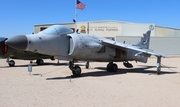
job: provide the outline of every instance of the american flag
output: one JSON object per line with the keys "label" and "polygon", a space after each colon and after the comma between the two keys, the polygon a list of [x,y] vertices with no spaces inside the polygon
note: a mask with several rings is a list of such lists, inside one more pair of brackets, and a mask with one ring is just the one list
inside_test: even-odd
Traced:
{"label": "american flag", "polygon": [[77,0],[76,4],[76,8],[79,9],[83,10],[86,6],[86,5],[81,2],[78,0]]}

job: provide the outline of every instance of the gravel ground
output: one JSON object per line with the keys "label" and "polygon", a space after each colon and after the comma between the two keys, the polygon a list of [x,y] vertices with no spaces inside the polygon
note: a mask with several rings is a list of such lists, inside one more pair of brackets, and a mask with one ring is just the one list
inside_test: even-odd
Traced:
{"label": "gravel ground", "polygon": [[8,67],[8,63],[7,65],[4,58],[0,60],[0,107],[101,107],[99,106],[108,107],[147,107],[176,107],[180,106],[180,57],[174,57],[172,58],[162,58],[162,73],[159,75],[156,74],[156,58],[150,58],[147,64],[141,63],[131,62],[135,67],[130,69],[124,67],[121,62],[117,63],[119,67],[118,72],[114,73],[106,72],[106,68],[107,63],[91,62],[90,65],[90,69],[85,69],[85,62],[78,63],[82,69],[82,76],[78,78],[71,78],[72,73],[68,68],[67,61],[61,61],[59,66],[56,61],[44,60],[45,64],[46,65],[40,66],[33,64],[31,76],[28,72],[28,67],[29,61],[16,60],[16,67]]}

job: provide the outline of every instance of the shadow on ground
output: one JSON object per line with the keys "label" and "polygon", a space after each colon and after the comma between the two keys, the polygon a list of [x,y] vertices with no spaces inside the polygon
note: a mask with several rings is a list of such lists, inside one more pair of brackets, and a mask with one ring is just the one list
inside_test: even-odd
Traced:
{"label": "shadow on ground", "polygon": [[[69,64],[67,63],[58,63],[60,64],[54,63],[45,63],[42,65],[37,65],[36,63],[32,63],[33,68],[34,67],[45,66],[49,65],[56,66],[65,66]],[[28,67],[29,64],[25,64],[27,65],[16,65],[12,67],[8,66],[9,65],[5,66],[0,66],[0,68],[8,68],[21,67]]]}
{"label": "shadow on ground", "polygon": [[[179,72],[177,72],[172,70],[168,71],[161,71],[160,74],[157,74],[156,70],[156,66],[143,66],[140,68],[135,68],[127,69],[129,68],[125,69],[118,69],[118,71],[116,72],[106,72],[106,68],[104,67],[96,67],[95,69],[101,70],[102,71],[97,71],[82,73],[80,77],[74,77],[73,75],[64,77],[60,77],[48,78],[45,80],[59,80],[64,79],[77,78],[92,77],[99,77],[108,76],[117,75],[129,73],[140,73],[152,75],[152,74],[157,75],[171,74],[175,74]],[[151,68],[155,68],[155,70],[147,70]],[[175,67],[167,67],[170,68],[177,68]],[[166,67],[161,67],[164,68],[168,68]]]}

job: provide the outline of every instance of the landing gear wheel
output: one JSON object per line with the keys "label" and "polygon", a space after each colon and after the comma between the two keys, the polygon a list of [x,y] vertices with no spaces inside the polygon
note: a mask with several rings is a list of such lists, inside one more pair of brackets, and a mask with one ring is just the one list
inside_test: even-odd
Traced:
{"label": "landing gear wheel", "polygon": [[107,70],[107,72],[111,72],[111,64],[108,64],[106,68]]}
{"label": "landing gear wheel", "polygon": [[117,64],[113,64],[112,69],[111,67],[112,71],[113,72],[117,72],[118,69]]}
{"label": "landing gear wheel", "polygon": [[76,76],[76,77],[81,75],[81,68],[77,65],[74,66],[76,67],[71,68],[73,75]]}
{"label": "landing gear wheel", "polygon": [[10,67],[14,67],[15,65],[15,61],[14,60],[10,60],[8,63]]}
{"label": "landing gear wheel", "polygon": [[157,73],[159,76],[161,69],[161,68],[157,68]]}
{"label": "landing gear wheel", "polygon": [[50,58],[53,62],[55,60],[54,56],[53,56]]}
{"label": "landing gear wheel", "polygon": [[161,71],[161,57],[157,57],[157,74],[159,75]]}
{"label": "landing gear wheel", "polygon": [[118,68],[117,64],[115,64],[111,62],[111,64],[110,62],[107,66],[107,71],[110,72],[117,72]]}
{"label": "landing gear wheel", "polygon": [[36,63],[38,64],[36,65],[43,65],[44,63],[45,62],[41,59],[37,59]]}

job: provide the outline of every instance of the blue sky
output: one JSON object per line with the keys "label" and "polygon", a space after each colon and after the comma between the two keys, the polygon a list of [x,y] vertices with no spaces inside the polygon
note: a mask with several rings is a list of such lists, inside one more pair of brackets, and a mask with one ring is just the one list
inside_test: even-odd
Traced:
{"label": "blue sky", "polygon": [[[158,26],[164,26],[174,28],[180,28],[180,0],[79,0],[83,3],[86,4],[86,8],[83,10],[78,10],[77,12],[78,14],[77,21],[81,22],[84,21],[111,20],[115,20],[128,22],[141,23],[153,23]],[[75,0],[1,0],[0,7],[0,37],[10,37],[15,35],[24,34],[31,34],[34,30],[34,25],[39,24],[59,23],[68,22],[72,22],[72,20],[75,16]]]}

